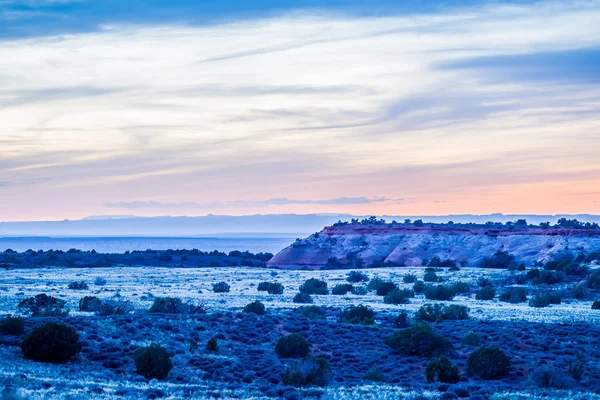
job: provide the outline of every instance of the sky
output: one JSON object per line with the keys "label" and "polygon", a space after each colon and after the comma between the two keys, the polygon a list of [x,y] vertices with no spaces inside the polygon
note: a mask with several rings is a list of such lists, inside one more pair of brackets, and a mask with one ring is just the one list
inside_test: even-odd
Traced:
{"label": "sky", "polygon": [[337,0],[173,1],[0,0],[0,221],[76,219],[91,215],[174,215],[302,213],[351,213],[357,215],[422,215],[506,213],[600,213],[600,1],[439,1]]}

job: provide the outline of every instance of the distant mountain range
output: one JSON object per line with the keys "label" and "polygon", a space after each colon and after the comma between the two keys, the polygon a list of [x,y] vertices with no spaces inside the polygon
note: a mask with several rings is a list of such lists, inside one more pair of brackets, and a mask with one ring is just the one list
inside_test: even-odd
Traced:
{"label": "distant mountain range", "polygon": [[[120,215],[87,217],[80,220],[44,221],[0,222],[0,236],[48,236],[63,237],[86,236],[117,236],[121,237],[138,236],[162,237],[185,236],[269,236],[282,234],[304,236],[318,231],[340,220],[347,221],[353,218],[365,218],[348,214],[258,214],[242,216],[212,215],[193,217],[173,217],[169,216],[153,217],[119,216]],[[464,214],[460,215],[432,216],[377,216],[390,222],[394,220],[401,222],[407,219],[441,223],[452,221],[458,223],[484,223],[488,221],[503,222],[525,219],[530,223],[537,224],[544,222],[554,223],[560,218],[576,219],[586,222],[600,222],[600,215],[581,214],[577,215],[509,215],[499,214],[477,215]]]}

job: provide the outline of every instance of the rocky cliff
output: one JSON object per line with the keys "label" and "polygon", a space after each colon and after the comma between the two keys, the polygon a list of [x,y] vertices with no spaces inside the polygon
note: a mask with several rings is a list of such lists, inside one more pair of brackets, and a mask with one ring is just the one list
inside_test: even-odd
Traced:
{"label": "rocky cliff", "polygon": [[449,259],[454,260],[458,264],[479,265],[484,258],[489,257],[500,251],[506,251],[515,257],[515,261],[529,266],[539,262],[545,262],[569,254],[577,255],[581,253],[588,254],[600,251],[600,229],[570,229],[506,226],[501,227],[436,225],[430,224],[419,227],[408,224],[363,225],[359,224],[347,224],[339,226],[328,227],[304,239],[297,241],[281,251],[270,260],[269,265],[284,268],[323,268],[332,256],[342,265],[351,267],[356,256],[362,259],[365,267],[382,262],[391,262],[387,265],[408,266],[419,266],[436,256],[442,260]]}

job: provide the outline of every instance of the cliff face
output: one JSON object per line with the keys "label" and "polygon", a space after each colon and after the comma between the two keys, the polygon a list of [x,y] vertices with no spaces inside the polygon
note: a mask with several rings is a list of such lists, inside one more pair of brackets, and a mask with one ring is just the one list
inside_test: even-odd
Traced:
{"label": "cliff face", "polygon": [[431,260],[435,255],[441,259],[451,259],[459,263],[463,261],[470,265],[478,265],[485,257],[489,257],[498,251],[506,251],[513,255],[518,262],[529,266],[538,261],[545,262],[565,253],[579,254],[580,252],[589,253],[600,251],[600,231],[580,229],[552,229],[531,228],[513,229],[503,228],[497,229],[456,227],[448,226],[441,227],[396,225],[368,226],[357,224],[352,224],[336,227],[329,227],[302,240],[297,241],[274,256],[268,264],[285,268],[297,268],[301,267],[322,268],[330,257],[336,257],[341,264],[349,264],[348,254],[355,254],[363,259],[366,267],[377,261],[390,261],[399,266],[418,266],[423,264],[423,260]]}

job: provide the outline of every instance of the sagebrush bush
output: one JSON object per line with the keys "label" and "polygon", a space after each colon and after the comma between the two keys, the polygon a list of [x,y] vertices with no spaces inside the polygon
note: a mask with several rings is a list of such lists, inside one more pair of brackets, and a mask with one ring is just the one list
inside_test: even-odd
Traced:
{"label": "sagebrush bush", "polygon": [[83,281],[75,281],[70,283],[69,282],[68,288],[74,290],[86,290],[90,287]]}
{"label": "sagebrush bush", "polygon": [[426,322],[441,322],[445,320],[465,320],[469,318],[469,308],[461,305],[452,305],[446,306],[442,304],[427,304],[420,307],[415,314],[415,321]]}
{"label": "sagebrush bush", "polygon": [[596,270],[596,271],[589,275],[586,280],[586,285],[587,283],[588,288],[593,289],[600,290],[600,270]]}
{"label": "sagebrush bush", "polygon": [[428,287],[426,283],[422,281],[416,281],[413,286],[413,291],[416,293],[423,293],[426,289]]}
{"label": "sagebrush bush", "polygon": [[410,303],[410,298],[414,298],[415,294],[413,290],[407,289],[396,289],[391,291],[386,295],[385,295],[383,300],[385,304],[406,304]]}
{"label": "sagebrush bush", "polygon": [[230,285],[225,282],[218,282],[213,285],[213,292],[216,293],[225,293],[230,292]]}
{"label": "sagebrush bush", "polygon": [[481,345],[481,339],[479,335],[472,331],[471,331],[463,337],[462,342],[464,344],[469,346],[478,347]]}
{"label": "sagebrush bush", "polygon": [[363,375],[362,380],[365,381],[378,382],[383,383],[381,382],[386,382],[387,380],[385,376],[381,370],[377,367],[373,367]]}
{"label": "sagebrush bush", "polygon": [[311,278],[307,280],[300,286],[299,291],[302,293],[310,294],[311,295],[315,294],[320,295],[325,295],[329,294],[328,286],[326,282],[315,278]]}
{"label": "sagebrush bush", "polygon": [[310,294],[302,292],[298,293],[294,296],[293,301],[294,303],[303,304],[308,304],[313,303],[313,300]]}
{"label": "sagebrush bush", "polygon": [[283,384],[296,387],[315,386],[323,387],[328,385],[332,375],[331,368],[324,358],[306,357],[301,360],[294,362],[287,367],[285,374],[283,377]]}
{"label": "sagebrush bush", "polygon": [[551,285],[559,283],[564,280],[565,275],[562,271],[557,271],[541,270],[538,277],[534,278],[531,282],[533,285],[537,285],[544,284]]}
{"label": "sagebrush bush", "polygon": [[306,318],[313,320],[318,319],[326,319],[325,314],[321,307],[314,305],[316,306],[311,306],[303,307],[301,311],[301,315]]}
{"label": "sagebrush bush", "polygon": [[468,356],[466,367],[467,367],[467,375],[476,375],[485,380],[492,380],[501,379],[509,374],[510,370],[510,360],[502,350],[496,347],[480,347]]}
{"label": "sagebrush bush", "polygon": [[0,334],[7,335],[20,335],[24,333],[24,322],[23,318],[19,317],[15,317],[8,315],[0,319]]}
{"label": "sagebrush bush", "polygon": [[491,300],[495,297],[496,293],[496,289],[494,287],[490,286],[484,286],[477,290],[475,298],[477,299],[475,300]]}
{"label": "sagebrush bush", "polygon": [[265,305],[261,302],[257,300],[255,301],[250,303],[245,306],[243,310],[244,313],[253,313],[257,315],[261,315],[265,314],[266,310]]}
{"label": "sagebrush bush", "polygon": [[586,297],[587,295],[587,289],[586,285],[581,284],[577,284],[571,288],[571,297],[575,299],[582,299]]}
{"label": "sagebrush bush", "polygon": [[143,376],[148,379],[164,379],[169,373],[173,365],[167,350],[163,347],[155,343],[153,343],[148,346],[139,348],[134,352],[134,361],[136,369],[136,373]]}
{"label": "sagebrush bush", "polygon": [[422,323],[416,323],[414,325],[396,332],[389,338],[385,340],[386,344],[402,354],[409,355],[414,355],[424,357],[433,357],[451,351],[453,347],[451,342],[434,332],[431,327]]}
{"label": "sagebrush bush", "polygon": [[429,363],[426,368],[426,378],[429,383],[438,382],[454,384],[460,381],[460,376],[459,372],[458,367],[454,366],[446,356],[442,354],[438,359]]}
{"label": "sagebrush bush", "polygon": [[100,316],[119,315],[124,315],[129,313],[134,310],[133,304],[129,301],[118,298],[114,298],[116,299],[103,300],[99,310],[96,311],[96,315]]}
{"label": "sagebrush bush", "polygon": [[436,273],[435,271],[426,271],[423,277],[423,281],[426,282],[438,282],[439,278]]}
{"label": "sagebrush bush", "polygon": [[395,283],[387,281],[382,281],[376,286],[375,290],[377,295],[380,296],[385,296],[392,291],[397,289],[398,287]]}
{"label": "sagebrush bush", "polygon": [[30,297],[23,300],[19,303],[18,307],[20,311],[26,314],[30,314],[33,316],[66,316],[69,311],[64,309],[65,301],[45,294],[39,294],[34,297]]}
{"label": "sagebrush bush", "polygon": [[536,386],[540,388],[566,389],[572,386],[573,382],[564,372],[552,367],[546,366],[540,366],[533,371],[529,376],[529,381]]}
{"label": "sagebrush bush", "polygon": [[479,287],[493,286],[492,282],[489,278],[482,276],[478,278],[477,283]]}
{"label": "sagebrush bush", "polygon": [[365,286],[354,286],[351,291],[351,293],[355,295],[362,296],[366,295],[368,292],[367,287]]}
{"label": "sagebrush bush", "polygon": [[481,263],[481,267],[485,268],[500,269],[505,269],[515,262],[515,257],[507,252],[505,251],[498,251],[491,257],[487,257],[483,259]]}
{"label": "sagebrush bush", "polygon": [[209,352],[218,352],[219,350],[218,342],[216,338],[215,337],[211,337],[207,342],[205,349]]}
{"label": "sagebrush bush", "polygon": [[58,363],[67,362],[78,354],[82,348],[78,334],[74,328],[69,325],[52,322],[48,322],[33,329],[25,338],[21,345],[24,358],[44,362]]}
{"label": "sagebrush bush", "polygon": [[349,283],[354,283],[367,282],[369,281],[369,277],[364,273],[359,271],[352,271],[348,273],[347,278],[346,278]]}
{"label": "sagebrush bush", "polygon": [[79,300],[79,311],[95,312],[101,309],[102,302],[98,297],[92,296],[86,296]]}
{"label": "sagebrush bush", "polygon": [[470,292],[470,284],[467,282],[462,281],[458,281],[451,285],[455,292],[455,293],[460,294],[465,294]]}
{"label": "sagebrush bush", "polygon": [[283,358],[299,358],[306,357],[309,352],[309,346],[308,342],[304,336],[296,333],[292,333],[279,338],[275,346],[275,351],[277,355]]}
{"label": "sagebrush bush", "polygon": [[529,307],[540,308],[546,307],[552,304],[561,304],[562,298],[559,293],[554,293],[550,292],[548,293],[544,293],[538,294],[532,297],[529,301]]}
{"label": "sagebrush bush", "polygon": [[258,291],[265,291],[270,294],[272,295],[279,294],[283,294],[284,288],[282,284],[277,282],[260,282],[257,288]]}
{"label": "sagebrush bush", "polygon": [[340,315],[339,322],[353,324],[367,325],[371,325],[375,324],[374,316],[374,312],[370,308],[360,305],[347,308],[341,311]]}
{"label": "sagebrush bush", "polygon": [[424,293],[426,298],[430,300],[447,301],[451,300],[455,297],[456,293],[454,287],[447,285],[437,285],[433,286],[430,286],[425,289]]}
{"label": "sagebrush bush", "polygon": [[499,296],[499,300],[503,302],[507,302],[515,304],[522,303],[527,301],[527,290],[524,288],[508,288]]}
{"label": "sagebrush bush", "polygon": [[96,277],[94,281],[94,285],[97,286],[103,286],[107,284],[107,280],[105,278],[101,277]]}
{"label": "sagebrush bush", "polygon": [[392,321],[392,323],[395,328],[405,328],[409,326],[410,326],[410,324],[408,318],[408,313],[405,311],[401,311]]}
{"label": "sagebrush bush", "polygon": [[353,285],[351,284],[338,284],[332,288],[331,293],[333,295],[345,295],[353,290]]}
{"label": "sagebrush bush", "polygon": [[408,284],[409,283],[415,283],[417,280],[417,276],[413,274],[405,274],[403,277],[403,282]]}

